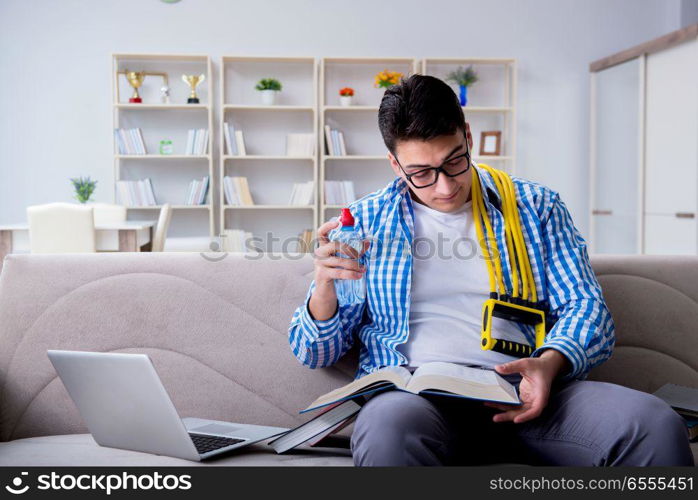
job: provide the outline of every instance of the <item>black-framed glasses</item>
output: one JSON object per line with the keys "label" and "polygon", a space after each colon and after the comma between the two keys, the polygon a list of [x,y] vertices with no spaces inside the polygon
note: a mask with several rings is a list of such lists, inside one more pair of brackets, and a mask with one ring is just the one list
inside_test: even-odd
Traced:
{"label": "black-framed glasses", "polygon": [[468,171],[471,164],[470,148],[466,138],[466,152],[446,160],[438,167],[427,167],[408,174],[401,165],[395,153],[394,156],[397,163],[407,179],[417,189],[428,187],[435,184],[438,180],[439,173],[442,172],[449,177],[455,177]]}

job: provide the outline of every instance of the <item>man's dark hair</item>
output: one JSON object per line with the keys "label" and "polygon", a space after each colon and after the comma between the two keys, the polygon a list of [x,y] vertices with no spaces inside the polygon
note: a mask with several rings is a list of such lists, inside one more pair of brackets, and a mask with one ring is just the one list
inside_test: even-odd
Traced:
{"label": "man's dark hair", "polygon": [[463,111],[458,98],[450,86],[443,81],[432,76],[415,74],[396,85],[389,87],[385,92],[380,105],[378,116],[378,124],[385,144],[389,151],[394,154],[397,141],[413,139],[429,140],[442,135],[452,135],[460,128],[465,134],[465,121]]}

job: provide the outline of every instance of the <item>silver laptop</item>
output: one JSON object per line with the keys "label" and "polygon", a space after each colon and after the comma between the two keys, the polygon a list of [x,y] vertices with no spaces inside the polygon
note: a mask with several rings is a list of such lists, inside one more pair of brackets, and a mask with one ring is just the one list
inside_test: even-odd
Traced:
{"label": "silver laptop", "polygon": [[148,355],[142,354],[109,353],[48,350],[48,356],[78,409],[96,442],[102,446],[132,450],[199,461],[279,435],[290,429],[233,423],[195,418],[180,418]]}

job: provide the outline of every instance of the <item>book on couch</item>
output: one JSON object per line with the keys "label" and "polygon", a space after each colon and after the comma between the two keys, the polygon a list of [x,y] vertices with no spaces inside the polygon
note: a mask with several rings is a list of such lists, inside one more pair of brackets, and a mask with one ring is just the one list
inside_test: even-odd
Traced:
{"label": "book on couch", "polygon": [[366,375],[346,385],[319,397],[300,413],[311,411],[381,390],[399,390],[419,394],[431,394],[512,404],[521,404],[516,388],[493,370],[442,362],[430,362],[420,366],[412,373],[403,366],[389,366]]}
{"label": "book on couch", "polygon": [[273,440],[268,443],[278,454],[283,453],[300,445],[307,442],[311,446],[317,446],[321,441],[325,440],[331,435],[340,430],[348,423],[350,423],[360,410],[362,401],[359,398],[358,402],[351,400],[347,400],[324,407],[321,413],[309,421],[304,423]]}

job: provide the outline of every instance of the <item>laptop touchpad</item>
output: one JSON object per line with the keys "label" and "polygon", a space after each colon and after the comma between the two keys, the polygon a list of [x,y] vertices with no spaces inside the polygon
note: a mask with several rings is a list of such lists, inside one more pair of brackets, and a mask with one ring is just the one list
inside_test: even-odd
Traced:
{"label": "laptop touchpad", "polygon": [[234,433],[240,430],[242,428],[232,425],[228,425],[211,423],[206,425],[189,429],[190,432],[202,432],[216,434],[229,434]]}

